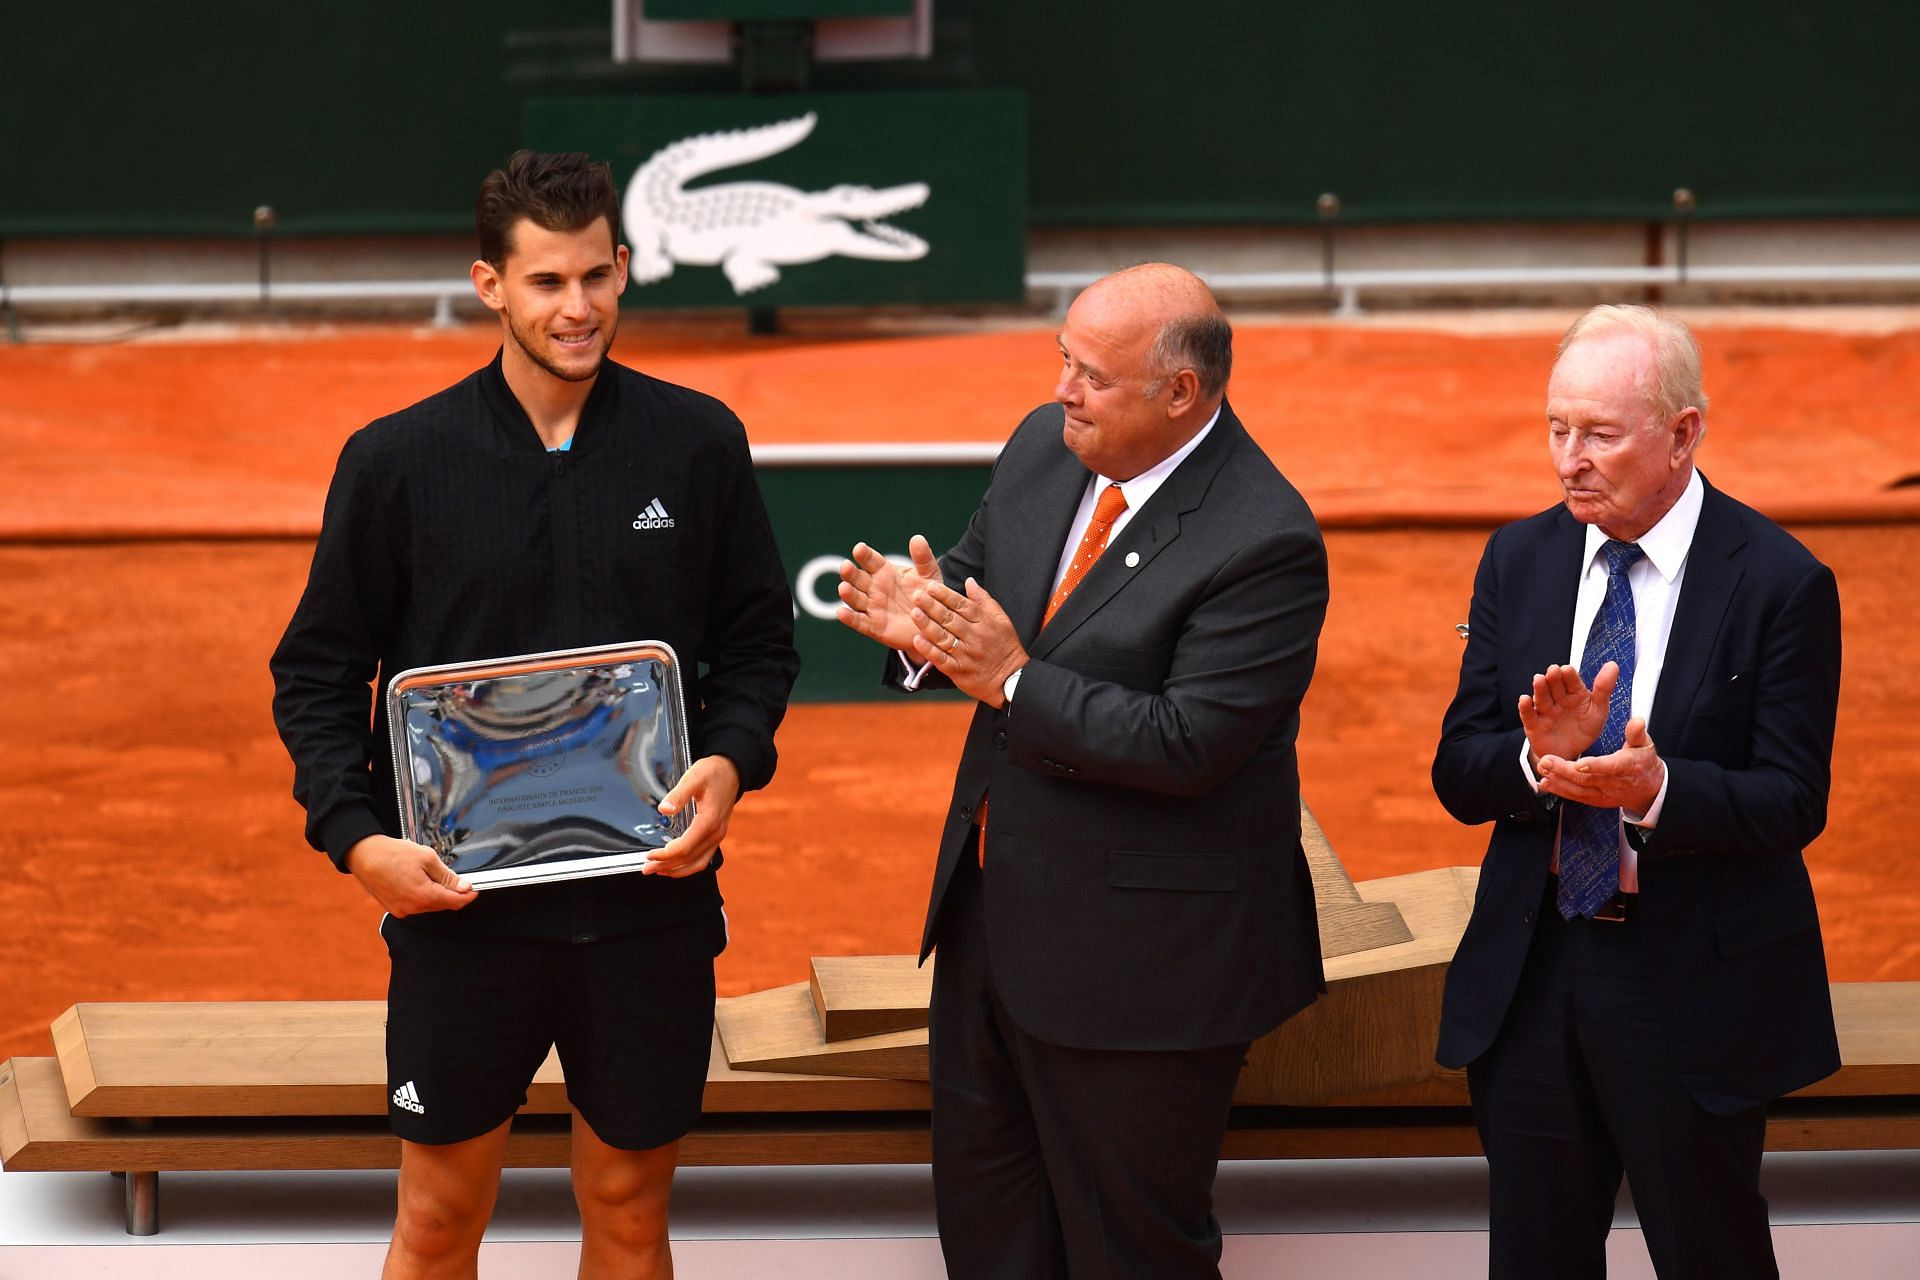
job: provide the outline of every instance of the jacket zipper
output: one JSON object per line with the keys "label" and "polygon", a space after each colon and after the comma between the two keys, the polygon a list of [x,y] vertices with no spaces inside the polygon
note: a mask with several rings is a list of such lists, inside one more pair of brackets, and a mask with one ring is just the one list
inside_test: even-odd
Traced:
{"label": "jacket zipper", "polygon": [[577,647],[590,641],[581,631],[580,575],[580,540],[575,486],[571,476],[566,453],[556,452],[551,455],[553,467],[551,481],[553,531],[555,648]]}

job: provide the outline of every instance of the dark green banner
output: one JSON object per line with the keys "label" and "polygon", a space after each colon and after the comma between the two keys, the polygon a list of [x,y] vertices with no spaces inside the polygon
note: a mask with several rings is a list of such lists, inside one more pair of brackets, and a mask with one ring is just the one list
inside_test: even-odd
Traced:
{"label": "dark green banner", "polygon": [[795,634],[803,665],[793,697],[800,701],[854,701],[896,696],[880,686],[884,655],[879,645],[847,629],[834,618],[839,565],[856,542],[864,541],[890,555],[904,558],[910,535],[923,532],[939,555],[957,542],[985,490],[990,470],[989,462],[868,465],[780,465],[761,458],[756,469],[796,601]]}
{"label": "dark green banner", "polygon": [[912,13],[915,0],[647,0],[644,17],[652,21],[697,20],[821,19],[904,17]]}
{"label": "dark green banner", "polygon": [[627,305],[648,308],[952,303],[1014,300],[1023,296],[1026,207],[1025,95],[1008,91],[931,91],[875,94],[747,96],[631,96],[532,100],[525,110],[524,144],[538,150],[583,150],[610,162],[623,193],[623,237],[632,250]]}
{"label": "dark green banner", "polygon": [[[710,96],[743,114],[689,122],[688,131],[758,125],[820,105],[815,134],[790,152],[702,180],[933,185],[924,207],[887,220],[931,242],[916,289],[965,285],[966,263],[934,276],[960,242],[931,229],[973,198],[923,166],[953,164],[1047,227],[1318,225],[1317,195],[1339,194],[1342,225],[1419,220],[1671,219],[1676,186],[1697,194],[1696,219],[1920,216],[1920,170],[1908,152],[1920,129],[1913,54],[1920,46],[1920,5],[1883,0],[1821,5],[1627,0],[1605,6],[1557,6],[1513,0],[1380,0],[1351,4],[1170,4],[1159,0],[939,0],[930,59],[817,63],[807,73],[823,97],[743,99],[740,64],[614,63],[607,0],[467,0],[457,5],[338,0],[324,7],[207,0],[194,4],[6,4],[0,49],[0,236],[253,234],[253,208],[273,206],[280,235],[470,233],[476,187],[516,146],[527,101],[606,93],[623,118]],[[608,149],[627,172],[680,133],[643,139],[598,130],[603,107],[576,100],[575,123],[551,140]],[[1013,139],[981,133],[962,85],[993,85],[1023,95]],[[830,259],[783,273],[824,283],[845,269],[892,288],[894,264]],[[872,113],[850,134],[824,104],[871,94]],[[808,0],[671,0],[681,10],[806,4]],[[850,153],[818,173],[811,157],[843,145]],[[894,138],[914,164],[881,157],[881,139]],[[1007,170],[1018,174],[1019,196],[997,185]],[[709,300],[737,303],[723,282]],[[995,277],[971,297],[1008,285]]]}

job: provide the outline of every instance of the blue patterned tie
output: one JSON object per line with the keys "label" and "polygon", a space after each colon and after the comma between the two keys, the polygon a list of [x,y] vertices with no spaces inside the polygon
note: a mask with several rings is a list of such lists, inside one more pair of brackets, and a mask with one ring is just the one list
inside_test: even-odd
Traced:
{"label": "blue patterned tie", "polygon": [[[1645,554],[1637,544],[1610,539],[1603,547],[1609,565],[1605,597],[1589,631],[1579,674],[1589,687],[1607,661],[1618,663],[1619,677],[1611,695],[1604,730],[1585,754],[1598,756],[1612,753],[1623,747],[1626,722],[1629,718],[1636,661],[1636,617],[1627,570]],[[1568,802],[1562,805],[1557,906],[1563,918],[1588,917],[1610,900],[1618,890],[1621,810]]]}

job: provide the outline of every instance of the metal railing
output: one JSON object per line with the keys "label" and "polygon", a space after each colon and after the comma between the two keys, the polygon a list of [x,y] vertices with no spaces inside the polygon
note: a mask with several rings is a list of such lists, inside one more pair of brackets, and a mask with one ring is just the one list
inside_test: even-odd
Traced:
{"label": "metal railing", "polygon": [[[1338,299],[1334,314],[1349,316],[1361,314],[1360,299],[1362,292],[1418,289],[1478,292],[1587,286],[1648,287],[1806,285],[1920,284],[1920,264],[1753,265],[1739,266],[1686,266],[1384,269],[1216,273],[1205,277],[1216,294],[1323,294]],[[1063,311],[1076,293],[1099,277],[1101,272],[1030,272],[1025,279],[1029,291],[1054,291],[1056,308]]]}
{"label": "metal railing", "polygon": [[[1470,293],[1584,287],[1787,286],[1920,285],[1920,263],[1697,266],[1335,269],[1318,271],[1229,272],[1208,274],[1207,281],[1217,294],[1228,296],[1292,294],[1329,297],[1336,315],[1358,316],[1365,293],[1416,290],[1456,290]],[[382,281],[72,284],[0,284],[0,308],[47,306],[153,306],[212,304],[417,301],[432,302],[434,325],[451,325],[456,304],[473,298],[471,282],[463,277],[449,280]],[[1052,294],[1055,308],[1063,312],[1075,293],[1101,276],[1101,271],[1032,271],[1024,277],[1029,294]]]}
{"label": "metal railing", "polygon": [[433,324],[451,325],[455,301],[473,296],[471,281],[464,277],[445,281],[397,281],[169,283],[8,285],[0,281],[0,308],[23,305],[72,306],[110,305],[153,306],[228,303],[271,305],[275,303],[419,300],[433,302]]}

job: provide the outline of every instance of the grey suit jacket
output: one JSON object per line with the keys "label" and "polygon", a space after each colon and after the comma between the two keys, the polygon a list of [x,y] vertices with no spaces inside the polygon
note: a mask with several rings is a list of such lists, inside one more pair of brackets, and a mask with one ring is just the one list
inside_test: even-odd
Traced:
{"label": "grey suit jacket", "polygon": [[1057,562],[1090,474],[1062,442],[1062,409],[1052,404],[1030,413],[1008,443],[964,538],[941,561],[950,585],[975,576],[1009,613],[1031,658],[1010,708],[977,707],[966,740],[939,853],[921,955],[934,946],[942,901],[983,797],[990,796],[985,879],[987,947],[995,983],[1008,1010],[1030,1034],[1057,1044],[1098,1049],[1183,1049],[1255,1039],[1312,1000],[1323,983],[1311,880],[1300,844],[1295,740],[1328,596],[1325,550],[1310,509],[1225,406],[1211,433],[1122,530],[1047,628],[1040,625]]}

